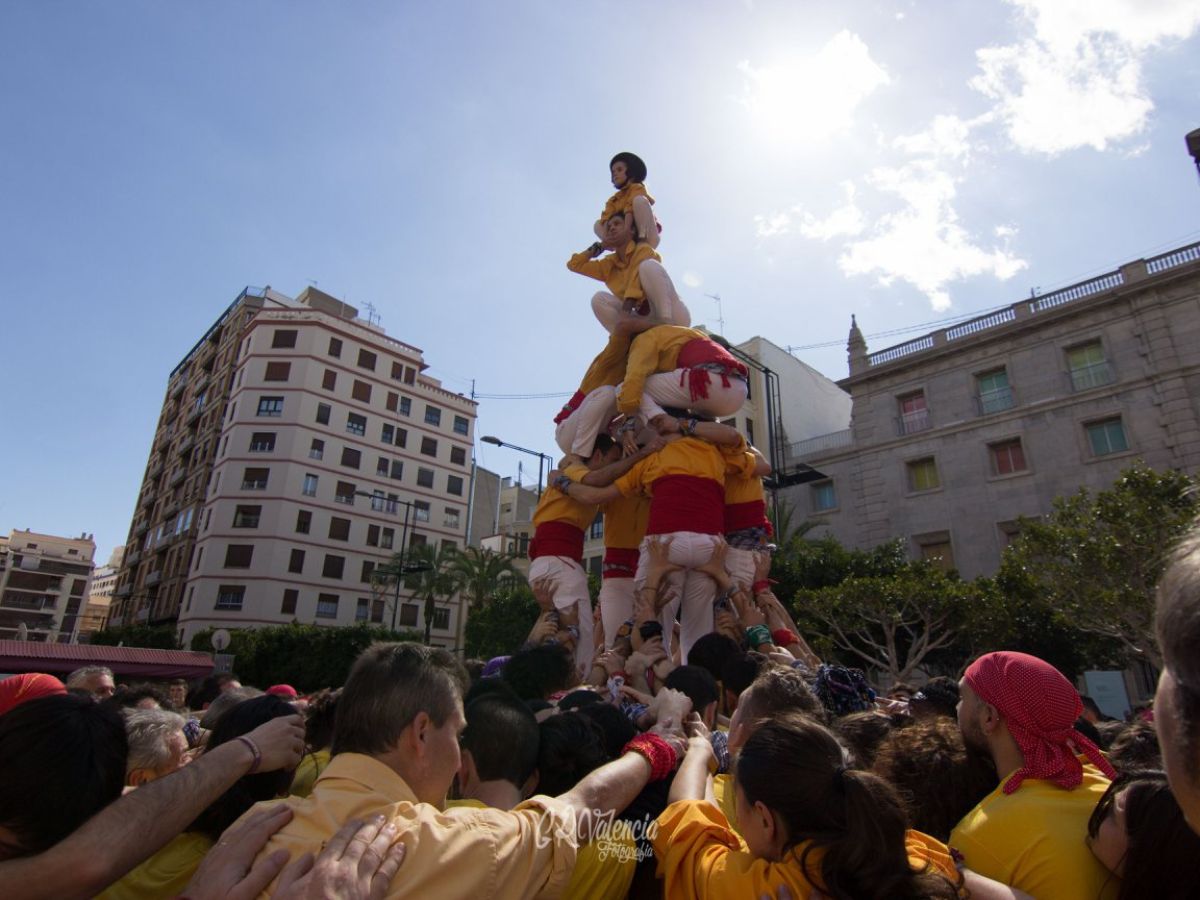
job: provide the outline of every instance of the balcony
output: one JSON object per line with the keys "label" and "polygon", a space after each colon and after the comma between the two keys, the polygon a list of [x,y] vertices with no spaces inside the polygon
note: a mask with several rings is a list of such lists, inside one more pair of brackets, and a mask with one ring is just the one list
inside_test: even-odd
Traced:
{"label": "balcony", "polygon": [[153,505],[157,492],[154,487],[151,487],[143,493],[141,504],[146,507],[150,507]]}
{"label": "balcony", "polygon": [[203,372],[197,380],[194,391],[197,395],[204,391],[210,382],[210,377],[207,372]]}
{"label": "balcony", "polygon": [[125,560],[126,565],[131,567],[136,565],[140,562],[142,555],[140,551],[136,550],[126,555]]}
{"label": "balcony", "polygon": [[184,481],[187,476],[187,471],[186,467],[181,467],[176,469],[169,480],[168,485],[171,488],[175,488]]}
{"label": "balcony", "polygon": [[188,383],[188,378],[181,378],[170,388],[169,395],[170,399],[175,400],[182,394]]}
{"label": "balcony", "polygon": [[1068,370],[1067,374],[1072,392],[1078,392],[1108,385],[1114,382],[1115,375],[1111,366],[1107,360]]}
{"label": "balcony", "polygon": [[114,592],[114,596],[122,598],[128,598],[132,593],[132,584],[127,583],[118,587]]}
{"label": "balcony", "polygon": [[139,538],[145,535],[149,528],[149,522],[146,520],[141,520],[135,525],[134,530],[135,536],[139,537]]}
{"label": "balcony", "polygon": [[189,426],[198,420],[203,414],[205,410],[205,406],[202,404],[198,404],[191,409],[185,420],[185,424]]}
{"label": "balcony", "polygon": [[161,472],[163,468],[163,464],[161,460],[155,460],[148,469],[146,474],[148,479],[154,480]]}
{"label": "balcony", "polygon": [[177,499],[171,499],[164,503],[162,510],[162,515],[165,517],[173,515],[179,508],[181,502]]}
{"label": "balcony", "polygon": [[146,622],[149,616],[149,607],[143,607],[136,612],[134,616],[134,620],[140,623],[142,622]]}
{"label": "balcony", "polygon": [[194,435],[188,434],[179,444],[176,448],[176,453],[179,455],[185,455],[191,451],[195,444]]}
{"label": "balcony", "polygon": [[161,571],[157,570],[150,573],[145,579],[144,586],[148,588],[156,586],[161,583],[162,577]]}
{"label": "balcony", "polygon": [[921,409],[902,414],[896,421],[897,425],[897,434],[903,436],[928,430],[932,427],[928,409]]}
{"label": "balcony", "polygon": [[979,415],[984,416],[1007,410],[1015,406],[1015,397],[1011,388],[1006,387],[982,392],[976,397]]}

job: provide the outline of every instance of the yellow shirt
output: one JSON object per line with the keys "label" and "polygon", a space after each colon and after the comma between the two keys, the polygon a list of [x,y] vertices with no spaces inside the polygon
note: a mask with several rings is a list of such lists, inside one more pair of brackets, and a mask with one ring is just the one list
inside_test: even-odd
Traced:
{"label": "yellow shirt", "polygon": [[289,790],[290,794],[299,797],[306,797],[310,795],[315,781],[330,762],[331,752],[329,747],[312,753],[305,754],[296,770]]}
{"label": "yellow shirt", "polygon": [[725,817],[732,832],[737,836],[741,849],[748,849],[742,839],[737,825],[736,800],[733,777],[728,774],[713,775],[713,794],[718,806]]}
{"label": "yellow shirt", "polygon": [[[403,779],[386,765],[364,754],[342,753],[333,758],[307,798],[290,797],[283,801],[295,812],[292,820],[271,839],[258,858],[280,849],[288,850],[293,860],[305,852],[318,853],[325,842],[349,819],[384,814],[399,827],[399,838],[408,848],[401,871],[385,896],[389,897],[481,898],[485,900],[522,900],[529,897],[558,897],[569,880],[577,856],[569,810],[552,797],[536,797],[509,811],[455,808],[442,811],[429,804],[419,802]],[[278,805],[279,800],[258,804],[246,814]]]}
{"label": "yellow shirt", "polygon": [[634,199],[638,196],[644,196],[652,206],[655,201],[648,192],[643,183],[628,182],[625,186],[613,194],[606,203],[600,217],[600,222],[605,223],[619,212],[627,213],[631,212]]}
{"label": "yellow shirt", "polygon": [[598,387],[618,385],[624,377],[631,340],[631,335],[611,335],[604,348],[592,362],[585,374],[578,391],[586,396]]}
{"label": "yellow shirt", "polygon": [[669,443],[662,449],[641,460],[615,482],[624,497],[629,497],[641,493],[653,496],[653,482],[661,477],[671,475],[685,475],[713,480],[723,485],[725,480],[726,464],[722,455],[715,445],[694,437],[684,437]]}
{"label": "yellow shirt", "polygon": [[725,482],[725,503],[732,504],[764,500],[765,496],[761,477],[754,474],[757,464],[757,458],[753,452],[736,448],[721,448],[727,465],[727,472]]}
{"label": "yellow shirt", "polygon": [[207,836],[196,832],[183,832],[157,852],[98,895],[96,900],[168,900],[182,894],[213,843]]}
{"label": "yellow shirt", "polygon": [[630,241],[623,251],[624,260],[614,251],[593,260],[588,250],[575,254],[568,260],[567,267],[572,271],[604,282],[611,293],[623,300],[642,300],[645,296],[638,272],[640,264],[648,260],[661,260],[660,255],[647,244]]}
{"label": "yellow shirt", "polygon": [[623,382],[617,396],[619,411],[626,413],[635,412],[639,406],[647,377],[656,373],[672,371],[677,368],[677,361],[681,349],[689,342],[707,337],[695,329],[672,325],[661,325],[638,334],[631,344]]}
{"label": "yellow shirt", "polygon": [[649,512],[649,501],[642,493],[610,501],[602,507],[604,514],[604,540],[606,548],[637,549],[645,535]]}
{"label": "yellow shirt", "polygon": [[1097,860],[1086,844],[1088,818],[1110,782],[1094,766],[1085,763],[1082,784],[1071,791],[1044,780],[1026,779],[1013,794],[1004,794],[1002,788],[1007,778],[960,821],[950,835],[949,845],[962,853],[967,868],[1037,897],[1058,900],[1096,900],[1103,897],[1116,897],[1120,882]]}
{"label": "yellow shirt", "polygon": [[[533,524],[537,525],[559,521],[575,526],[586,533],[596,516],[597,506],[584,504],[564,494],[557,487],[549,486],[544,491],[533,516]],[[585,465],[574,464],[561,471],[574,482],[579,483],[589,470]]]}

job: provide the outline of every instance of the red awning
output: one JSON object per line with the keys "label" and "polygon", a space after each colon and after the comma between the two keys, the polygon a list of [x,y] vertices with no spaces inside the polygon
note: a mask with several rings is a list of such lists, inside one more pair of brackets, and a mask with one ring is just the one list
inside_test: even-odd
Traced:
{"label": "red awning", "polygon": [[196,651],[169,650],[93,645],[48,643],[10,640],[0,640],[0,673],[13,674],[36,672],[63,675],[83,666],[107,666],[117,677],[162,679],[181,678],[192,679],[205,677],[212,673],[213,662],[210,654]]}

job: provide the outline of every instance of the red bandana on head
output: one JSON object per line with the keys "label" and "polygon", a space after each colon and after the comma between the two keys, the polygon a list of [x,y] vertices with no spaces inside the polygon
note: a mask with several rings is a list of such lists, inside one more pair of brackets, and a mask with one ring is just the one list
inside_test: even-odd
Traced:
{"label": "red bandana on head", "polygon": [[32,673],[12,676],[0,681],[0,714],[6,713],[22,703],[43,697],[66,693],[65,687],[59,679],[52,675],[40,673]]}
{"label": "red bandana on head", "polygon": [[1070,743],[1111,779],[1116,776],[1115,771],[1092,742],[1074,729],[1074,723],[1082,713],[1082,703],[1076,690],[1058,670],[1043,660],[1020,652],[995,652],[984,655],[971,664],[964,676],[966,682],[979,697],[999,710],[1009,731],[1022,753],[1025,764],[1008,779],[1002,791],[1007,794],[1015,793],[1026,777],[1047,780],[1069,790],[1082,782],[1082,767]]}

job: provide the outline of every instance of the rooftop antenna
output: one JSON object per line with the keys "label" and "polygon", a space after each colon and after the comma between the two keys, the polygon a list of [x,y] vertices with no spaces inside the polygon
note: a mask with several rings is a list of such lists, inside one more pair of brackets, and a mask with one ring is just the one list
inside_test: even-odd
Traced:
{"label": "rooftop antenna", "polygon": [[366,318],[367,318],[368,325],[374,325],[379,323],[381,319],[374,304],[370,302],[364,302],[363,307],[367,314]]}
{"label": "rooftop antenna", "polygon": [[315,279],[307,279],[308,283],[314,288],[318,287],[318,281]]}
{"label": "rooftop antenna", "polygon": [[718,333],[723,336],[725,321],[723,317],[722,300],[720,294],[705,294],[704,296],[711,298],[716,302],[718,314],[717,323],[718,321]]}

